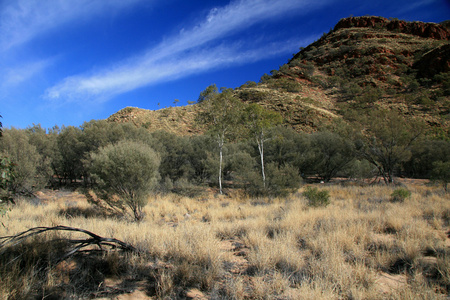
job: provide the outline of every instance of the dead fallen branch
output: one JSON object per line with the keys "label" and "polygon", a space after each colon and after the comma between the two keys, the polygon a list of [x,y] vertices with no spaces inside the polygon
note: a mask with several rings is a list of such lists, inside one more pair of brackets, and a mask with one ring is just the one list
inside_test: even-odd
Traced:
{"label": "dead fallen branch", "polygon": [[[63,241],[73,245],[61,256],[56,260],[60,261],[64,260],[78,252],[94,252],[112,250],[120,250],[126,252],[132,252],[140,255],[140,251],[131,245],[114,238],[105,238],[91,232],[83,229],[65,226],[55,226],[53,227],[35,227],[15,235],[11,236],[0,237],[0,255],[9,246],[14,246],[19,244],[25,240],[31,237],[48,232],[76,232],[85,234],[89,237],[78,239],[62,238],[54,239],[48,242],[59,242]],[[97,245],[98,249],[95,248]]]}

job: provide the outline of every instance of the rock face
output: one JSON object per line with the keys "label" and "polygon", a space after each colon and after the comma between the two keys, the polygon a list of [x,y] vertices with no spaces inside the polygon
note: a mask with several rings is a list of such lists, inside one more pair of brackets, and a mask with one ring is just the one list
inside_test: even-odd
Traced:
{"label": "rock face", "polygon": [[427,53],[416,63],[415,63],[413,67],[418,70],[418,76],[423,77],[432,78],[436,74],[444,72],[450,72],[450,44],[442,46]]}
{"label": "rock face", "polygon": [[450,31],[445,27],[439,24],[419,22],[410,22],[399,20],[391,20],[381,17],[353,17],[342,19],[338,22],[334,29],[335,31],[344,28],[358,27],[379,28],[386,28],[387,30],[399,33],[404,33],[414,35],[425,38],[430,38],[438,40],[449,40],[450,36]]}

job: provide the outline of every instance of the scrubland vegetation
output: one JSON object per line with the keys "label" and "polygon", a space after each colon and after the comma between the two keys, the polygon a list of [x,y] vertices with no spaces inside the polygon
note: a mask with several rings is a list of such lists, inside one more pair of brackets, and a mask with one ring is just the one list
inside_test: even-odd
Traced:
{"label": "scrubland vegetation", "polygon": [[[37,125],[23,130],[3,129],[0,146],[2,207],[0,235],[0,294],[4,299],[43,298],[112,298],[127,294],[164,299],[195,298],[194,294],[211,299],[416,299],[439,299],[450,291],[448,233],[450,205],[446,187],[448,176],[449,141],[428,135],[420,122],[407,122],[400,116],[388,111],[380,121],[378,113],[368,114],[361,120],[363,127],[352,127],[340,122],[312,134],[300,133],[277,124],[278,117],[257,106],[242,106],[229,90],[219,91],[213,86],[205,91],[198,122],[206,127],[205,135],[179,136],[161,131],[151,133],[134,125],[92,121],[77,127],[65,127],[46,130]],[[35,227],[53,228],[59,225],[80,228],[102,237],[116,239],[138,251],[125,251],[111,243],[98,243],[95,238],[85,241],[78,232],[50,231],[25,238],[23,232]],[[404,175],[436,179],[444,185],[399,185],[396,176]],[[338,176],[343,177],[344,186],[328,183]],[[213,108],[220,104],[227,106],[221,112]]]}
{"label": "scrubland vegetation", "polygon": [[[339,121],[312,134],[300,133],[280,125],[280,116],[255,104],[247,105],[237,100],[231,90],[211,86],[202,93],[197,121],[204,129],[204,135],[180,136],[162,131],[152,132],[134,125],[97,121],[87,122],[79,127],[65,127],[46,130],[37,125],[21,130],[12,128],[3,130],[0,144],[1,172],[0,294],[4,299],[45,298],[112,298],[126,295],[169,299],[202,297],[212,299],[393,299],[441,298],[450,292],[448,229],[450,214],[450,205],[447,190],[450,141],[429,134],[421,120],[409,120],[391,111],[385,111],[381,120],[379,111],[370,112],[350,124]],[[25,238],[27,229],[38,227],[55,229],[59,225],[88,230],[92,239],[81,238],[83,232],[52,230]],[[399,185],[398,176],[433,178],[443,185]],[[328,183],[338,177],[344,178],[344,186]]]}
{"label": "scrubland vegetation", "polygon": [[132,245],[141,251],[140,255],[111,250],[100,253],[77,253],[60,262],[54,260],[72,246],[62,239],[70,237],[68,233],[56,233],[30,238],[17,245],[5,245],[0,252],[0,294],[3,299],[117,297],[124,294],[152,296],[156,299],[172,299],[185,297],[194,291],[208,299],[441,299],[449,294],[450,284],[449,240],[446,235],[450,220],[450,204],[448,196],[441,187],[418,184],[405,184],[411,195],[403,201],[393,201],[390,196],[396,188],[383,185],[365,186],[319,185],[318,191],[327,191],[331,203],[327,206],[311,206],[303,193],[305,186],[290,196],[278,198],[251,198],[238,194],[227,196],[208,194],[193,198],[172,194],[160,195],[151,198],[143,210],[145,217],[141,222],[131,222],[133,218],[125,218],[103,213],[93,206],[79,193],[48,190],[38,194],[39,199],[21,198],[1,219],[0,236],[6,236],[24,231],[32,227],[62,225],[85,229],[104,237],[113,237]]}
{"label": "scrubland vegetation", "polygon": [[[188,117],[171,107],[151,114],[154,119],[133,115],[136,109],[125,109],[107,121],[89,121],[78,127],[66,126],[46,129],[36,124],[25,129],[0,129],[0,299],[85,299],[90,298],[187,299],[444,299],[450,295],[450,201],[447,188],[450,177],[450,140],[448,134],[448,103],[450,76],[438,68],[434,74],[423,74],[424,54],[448,46],[447,39],[431,43],[426,39],[391,33],[382,28],[344,28],[332,31],[294,56],[287,64],[263,76],[259,83],[248,82],[235,90],[210,86],[203,91]],[[169,117],[175,122],[190,123],[178,135],[161,130]]]}

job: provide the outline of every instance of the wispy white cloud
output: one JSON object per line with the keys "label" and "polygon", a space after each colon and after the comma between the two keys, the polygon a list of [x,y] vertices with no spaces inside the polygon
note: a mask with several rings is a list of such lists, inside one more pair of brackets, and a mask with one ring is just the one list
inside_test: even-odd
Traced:
{"label": "wispy white cloud", "polygon": [[[282,53],[287,53],[306,41],[292,40],[290,41],[284,41],[283,45],[274,44],[264,45],[246,50],[241,50],[246,47],[228,46],[220,46],[204,49],[200,51],[191,51],[175,58],[150,63],[143,58],[138,59],[131,63],[126,64],[88,76],[77,76],[69,77],[59,84],[47,90],[45,97],[53,100],[67,102],[83,100],[84,101],[94,99],[98,101],[104,101],[116,95],[136,89],[144,86],[178,79],[194,74],[228,66],[254,62],[263,58],[267,58]],[[308,42],[311,42],[312,38],[308,38]]]}
{"label": "wispy white cloud", "polygon": [[59,27],[64,24],[77,20],[89,18],[110,9],[115,10],[119,10],[145,0],[110,0],[106,1],[102,0],[15,0],[13,1],[6,1],[0,4],[0,50],[4,51],[25,43],[42,34]]}
{"label": "wispy white cloud", "polygon": [[128,59],[116,66],[108,67],[93,74],[86,74],[69,77],[46,91],[45,97],[49,99],[66,101],[83,100],[106,100],[115,95],[162,81],[171,80],[223,66],[243,63],[267,58],[277,54],[291,51],[298,47],[300,40],[295,44],[283,41],[283,47],[266,46],[256,43],[252,45],[244,42],[244,46],[237,46],[236,42],[232,46],[217,45],[221,39],[247,28],[252,25],[291,14],[305,14],[316,8],[320,7],[332,0],[239,0],[231,3],[225,7],[215,8],[196,26],[182,30],[177,34],[167,38],[158,45],[148,50],[140,56]]}
{"label": "wispy white cloud", "polygon": [[27,63],[23,63],[19,65],[15,65],[6,67],[3,67],[3,71],[0,75],[0,88],[5,89],[16,86],[32,78],[41,72],[53,63],[54,59],[45,59],[43,60],[39,60]]}

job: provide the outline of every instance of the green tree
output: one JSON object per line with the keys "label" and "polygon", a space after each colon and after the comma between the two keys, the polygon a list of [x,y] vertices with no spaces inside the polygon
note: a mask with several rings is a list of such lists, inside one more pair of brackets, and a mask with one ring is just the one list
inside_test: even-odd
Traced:
{"label": "green tree", "polygon": [[14,165],[8,157],[3,157],[3,155],[0,159],[0,215],[4,212],[2,205],[6,202],[14,203],[12,185],[14,181]]}
{"label": "green tree", "polygon": [[336,133],[325,131],[312,134],[311,139],[311,155],[313,157],[314,168],[321,179],[327,182],[337,175],[337,173],[341,171],[345,167],[354,159],[354,144],[347,140]]}
{"label": "green tree", "polygon": [[197,116],[197,121],[201,124],[206,125],[210,134],[215,137],[219,150],[219,172],[218,176],[219,188],[219,193],[223,194],[222,185],[223,150],[226,140],[233,136],[237,129],[241,116],[241,110],[242,104],[238,99],[234,97],[232,89],[222,89],[219,94],[215,85],[210,85],[206,90],[201,93],[199,98],[200,110]]}
{"label": "green tree", "polygon": [[60,180],[68,181],[71,183],[80,178],[83,174],[83,167],[82,160],[86,149],[81,137],[83,133],[81,129],[73,126],[69,126],[67,127],[63,127],[57,137],[56,142],[56,151],[54,159],[54,171]]}
{"label": "green tree", "polygon": [[410,159],[406,162],[402,164],[402,169],[406,170],[406,176],[414,178],[430,178],[432,174],[433,166],[434,162],[439,161],[447,161],[450,157],[450,141],[433,139],[422,139],[412,147],[411,152],[412,154]]}
{"label": "green tree", "polygon": [[395,168],[402,162],[407,161],[411,155],[411,149],[414,143],[424,131],[423,123],[413,120],[407,120],[399,114],[392,111],[373,111],[360,121],[364,128],[362,137],[356,142],[358,153],[377,168],[379,173],[383,178],[386,184],[393,184],[394,172]]}
{"label": "green tree", "polygon": [[91,160],[90,171],[97,183],[94,187],[95,193],[110,206],[125,211],[127,206],[131,211],[136,221],[142,220],[143,216],[142,209],[146,204],[149,196],[152,190],[156,185],[159,178],[159,174],[158,170],[160,163],[160,158],[154,150],[144,143],[123,140],[123,141],[100,148],[98,152],[91,152]]}
{"label": "green tree", "polygon": [[265,148],[265,157],[266,163],[272,162],[276,162],[278,166],[289,165],[295,166],[303,178],[307,177],[309,175],[313,175],[315,171],[314,166],[314,154],[311,150],[311,135],[304,133],[298,133],[292,128],[280,126],[276,126],[270,130],[273,138],[270,143],[267,144]]}
{"label": "green tree", "polygon": [[197,101],[199,103],[201,103],[205,101],[205,100],[209,100],[215,97],[218,93],[218,89],[216,85],[215,84],[211,84],[213,85],[208,86],[205,90],[201,92]]}
{"label": "green tree", "polygon": [[259,154],[260,158],[262,179],[263,181],[263,188],[266,188],[266,177],[265,173],[264,152],[264,145],[266,141],[270,140],[270,138],[267,134],[268,129],[277,125],[282,122],[282,117],[278,113],[264,109],[263,107],[255,103],[248,105],[245,109],[244,116],[245,120],[244,123],[248,130],[249,134],[255,141],[258,147]]}
{"label": "green tree", "polygon": [[194,177],[194,169],[192,166],[193,152],[191,143],[189,137],[182,137],[175,134],[164,131],[157,131],[152,133],[152,137],[159,143],[161,144],[161,150],[159,152],[161,159],[161,164],[159,169],[161,177],[164,179],[169,178],[173,182],[182,178],[191,179]]}
{"label": "green tree", "polygon": [[446,162],[441,161],[437,161],[433,163],[433,167],[431,179],[441,182],[446,192],[448,189],[448,184],[450,181],[450,161],[444,161]]}
{"label": "green tree", "polygon": [[0,157],[7,157],[14,166],[14,176],[11,180],[10,185],[10,189],[15,193],[30,194],[46,185],[51,175],[50,162],[40,154],[34,145],[30,144],[28,135],[25,130],[21,130],[13,128],[5,130],[0,145]]}
{"label": "green tree", "polygon": [[[0,155],[0,214],[3,214],[5,211],[3,204],[6,202],[10,202],[14,203],[11,193],[11,185],[13,181],[14,177],[14,165],[9,158],[2,155]],[[2,128],[2,124],[0,121],[0,137],[2,137],[3,132]],[[0,118],[2,117],[0,114]]]}

